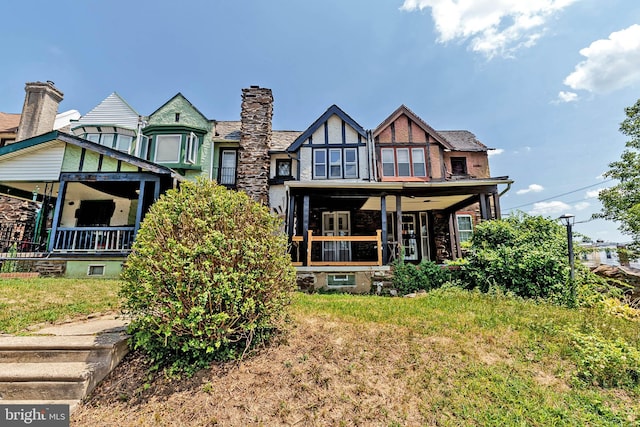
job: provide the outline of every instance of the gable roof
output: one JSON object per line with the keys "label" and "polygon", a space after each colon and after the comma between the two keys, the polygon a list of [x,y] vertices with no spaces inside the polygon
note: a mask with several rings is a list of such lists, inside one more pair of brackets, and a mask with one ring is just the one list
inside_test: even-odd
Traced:
{"label": "gable roof", "polygon": [[362,126],[361,126],[340,108],[334,104],[327,109],[313,124],[298,136],[292,144],[288,147],[287,151],[292,152],[298,150],[303,143],[324,123],[332,116],[336,115],[353,128],[357,133],[366,138],[366,132]]}
{"label": "gable roof", "polygon": [[465,130],[458,130],[456,131],[439,131],[439,134],[443,136],[451,145],[455,151],[473,151],[480,152],[489,150],[489,148],[479,141],[473,133]]}
{"label": "gable roof", "polygon": [[174,179],[182,180],[181,176],[171,169],[166,167],[140,158],[90,141],[65,133],[58,131],[53,131],[48,133],[17,142],[0,148],[0,157],[11,154],[15,155],[22,150],[27,150],[56,140],[90,150],[131,164],[140,168],[148,170],[154,173],[165,175],[171,175]]}
{"label": "gable roof", "polygon": [[17,113],[16,114],[12,113],[6,113],[0,112],[0,132],[16,132],[20,121],[21,114]]}
{"label": "gable roof", "polygon": [[180,93],[182,92],[179,92],[171,98],[154,111],[149,117],[153,116],[154,115],[158,112],[165,108],[166,106],[174,100],[178,98],[179,98],[183,99],[186,103],[206,121],[210,121],[207,117],[196,108],[185,96]]}
{"label": "gable roof", "polygon": [[88,125],[108,125],[121,127],[136,130],[138,126],[139,114],[122,98],[115,92],[114,92],[106,98],[90,111],[75,122],[71,124],[72,129]]}
{"label": "gable roof", "polygon": [[376,128],[373,132],[374,139],[378,135],[393,122],[398,119],[402,115],[406,115],[414,122],[420,126],[424,131],[430,135],[446,148],[453,149],[453,147],[448,140],[447,140],[411,110],[403,104],[381,123]]}

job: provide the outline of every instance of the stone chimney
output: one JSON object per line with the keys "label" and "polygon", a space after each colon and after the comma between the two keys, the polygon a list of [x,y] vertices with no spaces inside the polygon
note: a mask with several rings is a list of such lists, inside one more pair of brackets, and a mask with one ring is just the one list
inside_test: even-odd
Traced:
{"label": "stone chimney", "polygon": [[63,98],[63,94],[54,86],[53,82],[47,81],[46,83],[40,82],[36,82],[26,83],[25,90],[26,94],[16,138],[16,142],[47,133],[53,130],[59,104]]}
{"label": "stone chimney", "polygon": [[269,151],[271,144],[273,105],[273,98],[271,89],[253,86],[242,90],[241,125],[241,132],[237,176],[237,189],[245,192],[256,201],[265,205],[269,205],[269,188],[268,184],[270,164]]}

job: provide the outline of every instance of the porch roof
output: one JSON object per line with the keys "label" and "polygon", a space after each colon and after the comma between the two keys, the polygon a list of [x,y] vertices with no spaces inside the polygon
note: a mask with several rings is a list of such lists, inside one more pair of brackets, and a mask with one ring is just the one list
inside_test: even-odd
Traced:
{"label": "porch roof", "polygon": [[359,190],[363,192],[392,192],[397,193],[417,191],[431,189],[449,189],[503,185],[508,185],[514,182],[506,176],[502,177],[495,177],[476,179],[455,180],[441,181],[414,181],[386,182],[350,181],[326,180],[302,181],[286,181],[285,186],[292,189],[315,189],[319,190],[323,189],[332,190]]}

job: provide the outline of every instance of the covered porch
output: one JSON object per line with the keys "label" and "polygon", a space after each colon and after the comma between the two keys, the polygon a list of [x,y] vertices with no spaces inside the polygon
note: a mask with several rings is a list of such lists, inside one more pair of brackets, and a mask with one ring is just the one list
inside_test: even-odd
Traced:
{"label": "covered porch", "polygon": [[407,262],[419,262],[427,259],[439,263],[460,257],[462,253],[456,212],[472,207],[480,221],[500,218],[499,187],[502,183],[508,187],[513,182],[500,176],[496,178],[433,182],[306,182],[292,181],[287,183],[289,202],[287,229],[290,238],[292,260],[299,270],[326,267],[374,267],[387,266],[401,257]]}

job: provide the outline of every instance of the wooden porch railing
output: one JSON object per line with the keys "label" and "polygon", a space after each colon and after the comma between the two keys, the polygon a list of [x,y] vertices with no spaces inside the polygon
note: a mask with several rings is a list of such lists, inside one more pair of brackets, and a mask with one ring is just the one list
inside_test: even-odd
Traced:
{"label": "wooden porch railing", "polygon": [[[382,266],[383,262],[381,230],[376,230],[376,235],[372,236],[314,236],[312,231],[308,230],[308,245],[306,259],[306,266]],[[318,242],[374,242],[377,249],[377,260],[373,261],[312,261],[312,250],[313,244]],[[303,241],[303,236],[292,236],[292,241],[298,248]],[[298,262],[292,263],[297,266],[303,265],[298,256]]]}
{"label": "wooden porch railing", "polygon": [[125,252],[130,251],[134,239],[135,227],[72,227],[58,228],[53,239],[53,245],[52,250],[56,252]]}

